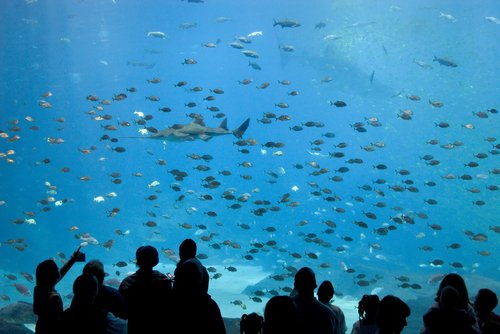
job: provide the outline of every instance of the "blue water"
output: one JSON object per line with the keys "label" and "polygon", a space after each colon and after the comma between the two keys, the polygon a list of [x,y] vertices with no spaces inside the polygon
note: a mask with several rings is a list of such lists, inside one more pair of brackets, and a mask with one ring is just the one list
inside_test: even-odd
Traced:
{"label": "blue water", "polygon": [[[498,114],[489,110],[499,108],[499,26],[484,17],[500,17],[497,1],[482,1],[480,5],[466,1],[371,2],[367,1],[209,1],[200,4],[183,1],[7,1],[1,3],[1,126],[0,152],[15,151],[0,160],[1,272],[18,276],[16,281],[1,277],[1,305],[17,300],[31,300],[15,291],[14,282],[33,288],[19,273],[33,273],[37,263],[49,257],[69,256],[87,232],[98,241],[83,248],[88,258],[103,259],[112,278],[120,279],[135,269],[133,263],[122,269],[111,266],[120,260],[132,261],[136,247],[149,243],[160,249],[175,250],[184,238],[195,238],[207,266],[216,266],[222,277],[211,281],[211,291],[226,316],[236,316],[250,310],[262,311],[264,304],[250,300],[255,290],[265,291],[264,303],[271,295],[269,291],[293,286],[293,276],[286,267],[310,266],[316,271],[318,280],[331,279],[336,286],[338,303],[377,290],[381,296],[392,293],[410,302],[427,305],[438,286],[428,282],[433,275],[457,272],[465,277],[471,296],[482,286],[500,292],[498,260],[499,193]],[[229,129],[236,129],[247,117],[252,121],[243,138],[256,140],[257,146],[238,147],[232,135],[197,141],[164,143],[160,140],[127,138],[140,136],[137,111],[154,117],[145,125],[159,129],[192,121],[185,114],[201,113],[208,127],[217,127],[224,118],[215,118],[209,107],[214,105],[227,117]],[[250,44],[238,43],[260,55],[257,59],[248,58],[228,44],[257,31]],[[82,267],[77,264],[58,289],[64,295],[71,293],[71,283]],[[291,116],[291,120],[262,123],[263,113]],[[273,27],[274,20],[293,19],[302,25],[294,28]],[[201,179],[212,175],[222,184],[214,189],[205,188]],[[398,276],[407,276],[422,289],[402,288]],[[221,198],[228,188],[237,197],[248,194],[246,203]],[[302,132],[289,129],[310,121],[323,123],[324,128],[303,126]],[[433,57],[452,59],[458,67],[440,65]],[[169,171],[183,170],[189,175],[178,182]],[[193,160],[189,154],[212,155],[211,161]],[[391,190],[394,185],[418,188],[418,192]],[[414,112],[410,121],[397,116],[407,108]],[[239,292],[228,291],[228,285],[244,280]],[[282,148],[268,148],[261,146],[270,141],[284,143]],[[402,215],[413,218],[413,224],[393,222]],[[375,229],[393,225],[387,235],[376,234]],[[176,262],[163,255],[165,272]],[[439,165],[427,165],[424,155],[432,155]],[[167,34],[165,39],[147,35],[157,30]],[[370,126],[365,119],[375,117],[382,126]],[[279,45],[294,45],[294,52],[281,51]],[[244,298],[247,310],[230,302]],[[47,138],[62,138],[64,143],[51,145]],[[206,164],[211,170],[202,173],[193,167]],[[126,93],[123,101],[112,101],[114,94]],[[345,101],[346,107],[331,106],[329,101]],[[120,173],[121,184],[113,183],[112,173]],[[198,64],[182,65],[185,58],[194,58]],[[362,122],[366,132],[356,131],[355,122]],[[432,107],[428,100],[443,102],[442,108]],[[260,217],[253,211],[263,207],[269,209]],[[278,203],[287,192],[291,198],[289,203]],[[269,277],[288,273],[283,282]],[[334,232],[328,231],[327,220],[335,222]],[[362,159],[362,164],[348,164],[347,159]],[[270,205],[254,205],[255,200],[268,200]],[[87,101],[87,95],[98,95],[98,102]],[[95,120],[95,116],[112,115],[110,120]],[[259,63],[261,70],[250,68],[249,61]],[[344,152],[342,159],[329,156],[333,152]],[[161,97],[157,103],[144,98],[153,95]],[[442,121],[449,123],[448,129],[434,125]],[[276,107],[279,102],[289,103],[289,109]],[[224,89],[224,95],[209,92],[216,88]],[[355,221],[368,223],[368,228],[357,227]],[[223,268],[230,265],[240,270],[234,273]],[[238,83],[245,78],[253,81],[248,86]],[[443,260],[442,266],[430,265],[433,260]],[[147,82],[157,76],[162,82],[155,84]],[[114,132],[105,129],[106,124],[118,127]],[[415,313],[413,322],[419,324],[421,314]],[[104,99],[112,100],[111,106],[98,103]],[[104,134],[119,141],[100,140]],[[179,27],[183,23],[196,24],[188,29]],[[412,95],[420,96],[420,102],[406,98]],[[192,109],[184,106],[191,101],[198,105]],[[276,245],[255,247],[272,240]],[[439,231],[429,227],[434,223],[443,227]],[[160,112],[160,107],[170,107],[172,112]],[[265,89],[255,88],[266,82],[271,84]],[[334,138],[321,136],[328,132],[336,134]],[[109,212],[117,208],[119,212],[111,218]],[[376,219],[369,218],[364,213],[375,213]],[[461,244],[458,249],[447,247],[454,243]],[[203,92],[189,91],[199,85]],[[49,101],[50,109],[38,105]],[[487,119],[472,112],[485,112]],[[310,144],[320,138],[325,144]],[[323,175],[312,175],[324,167]],[[408,169],[409,176],[396,173]],[[112,239],[112,247],[101,246]],[[217,43],[213,49],[202,44]],[[348,166],[347,173],[335,171]],[[183,80],[187,86],[173,86]],[[477,161],[478,167],[464,166]],[[200,239],[211,234],[210,242]],[[380,163],[388,169],[373,168]],[[228,208],[238,202],[240,209]],[[211,94],[215,101],[203,100]],[[154,220],[156,227],[144,225]],[[290,80],[288,87],[279,80]],[[214,200],[201,199],[210,194]],[[253,260],[242,258],[251,253]],[[155,180],[161,184],[148,187]],[[373,206],[382,201],[385,207]]]}

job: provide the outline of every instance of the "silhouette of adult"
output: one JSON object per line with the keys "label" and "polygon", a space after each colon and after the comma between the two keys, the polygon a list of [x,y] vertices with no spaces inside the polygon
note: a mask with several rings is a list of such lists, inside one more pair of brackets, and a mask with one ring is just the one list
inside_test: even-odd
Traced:
{"label": "silhouette of adult", "polygon": [[33,311],[38,317],[36,325],[35,333],[40,334],[50,333],[51,334],[56,334],[60,333],[61,318],[63,311],[63,305],[61,297],[55,288],[56,284],[63,278],[77,260],[81,257],[83,253],[79,252],[80,247],[61,268],[60,271],[54,260],[50,259],[42,262],[36,267],[36,285],[34,289]]}
{"label": "silhouette of adult", "polygon": [[169,322],[170,311],[168,309],[171,303],[171,282],[165,275],[153,269],[159,262],[158,251],[152,246],[140,246],[136,252],[136,258],[139,269],[133,274],[125,278],[120,285],[119,290],[124,299],[128,309],[128,334],[157,333],[164,331]]}
{"label": "silhouette of adult", "polygon": [[203,283],[203,272],[195,258],[187,260],[179,267],[175,278],[176,282],[174,286],[174,307],[173,311],[174,317],[174,325],[173,329],[175,333],[201,333],[222,334],[226,333],[224,324],[220,310],[217,304],[205,290]]}
{"label": "silhouette of adult", "polygon": [[62,325],[63,333],[82,334],[106,334],[106,318],[104,313],[100,312],[93,306],[98,293],[99,283],[93,274],[83,274],[74,281],[73,288],[74,295],[70,307],[62,313]]}
{"label": "silhouette of adult", "polygon": [[473,328],[473,324],[475,323],[475,319],[469,315],[466,311],[458,307],[459,292],[451,286],[447,286],[442,289],[438,308],[433,308],[423,316],[423,320],[425,328],[424,334],[444,334],[448,333],[461,334],[472,334],[477,333]]}
{"label": "silhouette of adult", "polygon": [[492,290],[488,289],[480,289],[477,294],[475,298],[474,305],[474,309],[476,313],[478,324],[482,334],[496,334],[500,333],[500,316],[494,313],[493,311],[498,304],[498,299],[496,295]]}
{"label": "silhouette of adult", "polygon": [[300,322],[297,307],[291,297],[287,296],[273,296],[266,304],[264,312],[264,327],[263,334],[280,334],[284,333],[289,334],[300,334]]}
{"label": "silhouette of adult", "polygon": [[303,333],[329,334],[336,333],[337,323],[333,311],[314,297],[314,291],[317,286],[316,281],[315,274],[311,268],[307,267],[303,267],[297,271],[294,281],[294,287],[297,295],[291,296],[297,307],[300,321],[300,332]]}
{"label": "silhouette of adult", "polygon": [[391,295],[386,295],[380,302],[377,313],[376,320],[378,328],[378,334],[399,334],[407,324],[406,319],[411,313],[409,306],[399,298]]}
{"label": "silhouette of adult", "polygon": [[126,333],[127,327],[125,321],[121,321],[116,318],[127,319],[128,316],[126,304],[122,296],[116,288],[104,285],[104,276],[105,278],[104,265],[100,260],[95,259],[88,262],[84,267],[82,273],[85,274],[92,274],[97,279],[99,287],[97,296],[94,303],[94,307],[97,311],[102,313],[107,320],[106,323],[106,333],[113,334]]}
{"label": "silhouette of adult", "polygon": [[240,334],[260,334],[262,333],[263,325],[263,317],[254,312],[253,313],[247,314],[243,314],[240,321]]}
{"label": "silhouette of adult", "polygon": [[346,333],[347,327],[345,321],[345,317],[343,311],[337,306],[330,303],[330,302],[334,296],[335,292],[333,285],[329,280],[325,280],[319,285],[317,292],[318,300],[324,304],[332,310],[334,314],[336,319],[337,327],[336,332],[340,334]]}
{"label": "silhouette of adult", "polygon": [[[446,275],[440,283],[439,287],[437,291],[435,299],[436,303],[434,303],[424,315],[424,318],[427,313],[434,311],[432,310],[441,307],[440,303],[441,297],[442,292],[445,287],[450,286],[454,288],[458,293],[458,297],[456,303],[456,307],[465,311],[470,319],[475,319],[475,314],[474,310],[470,301],[468,291],[464,279],[459,275],[455,273],[451,273]],[[479,328],[476,321],[474,320],[473,328],[475,332],[479,332]],[[425,332],[426,328],[424,322],[424,327],[421,332]]]}
{"label": "silhouette of adult", "polygon": [[205,293],[208,293],[209,283],[209,275],[207,270],[202,264],[196,257],[197,250],[197,246],[195,241],[191,239],[186,239],[179,245],[179,255],[180,259],[178,263],[174,272],[175,281],[174,282],[174,286],[178,281],[177,273],[179,269],[185,261],[189,260],[193,260],[193,262],[197,264],[202,272],[202,277],[201,286]]}
{"label": "silhouette of adult", "polygon": [[376,317],[380,301],[379,297],[376,295],[364,295],[358,303],[358,310],[359,320],[354,323],[352,329],[351,334],[375,334],[378,329],[376,322]]}

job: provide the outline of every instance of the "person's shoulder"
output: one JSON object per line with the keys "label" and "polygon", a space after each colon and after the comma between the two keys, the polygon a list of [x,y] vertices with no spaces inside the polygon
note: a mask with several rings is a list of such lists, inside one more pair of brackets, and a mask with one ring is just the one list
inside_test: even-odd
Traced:
{"label": "person's shoulder", "polygon": [[338,306],[331,304],[330,305],[331,309],[337,314],[343,314],[343,313],[342,309]]}
{"label": "person's shoulder", "polygon": [[138,279],[138,274],[136,273],[134,273],[124,278],[120,284],[119,289],[119,291],[123,289],[125,289],[136,283]]}
{"label": "person's shoulder", "polygon": [[98,294],[105,297],[112,297],[116,295],[120,295],[119,291],[116,288],[104,285],[100,285],[102,286],[99,286],[99,292]]}
{"label": "person's shoulder", "polygon": [[164,274],[159,271],[155,270],[154,269],[151,276],[153,280],[168,280],[168,277]]}
{"label": "person's shoulder", "polygon": [[334,316],[334,311],[330,306],[323,303],[316,299],[315,298],[314,307],[319,311],[326,314],[331,315],[333,314]]}

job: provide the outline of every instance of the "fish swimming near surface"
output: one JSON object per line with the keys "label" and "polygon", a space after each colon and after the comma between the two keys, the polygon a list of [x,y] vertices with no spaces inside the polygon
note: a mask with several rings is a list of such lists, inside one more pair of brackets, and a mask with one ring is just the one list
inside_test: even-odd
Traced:
{"label": "fish swimming near surface", "polygon": [[181,125],[177,124],[160,131],[148,137],[132,137],[135,138],[157,139],[167,141],[179,142],[184,141],[191,141],[199,139],[207,141],[216,136],[231,134],[238,138],[242,138],[250,123],[250,119],[249,118],[241,124],[236,130],[229,130],[227,127],[227,119],[223,120],[219,127],[207,127],[203,121],[204,120],[196,120],[192,123]]}
{"label": "fish swimming near surface", "polygon": [[453,61],[449,59],[445,58],[439,58],[435,56],[434,57],[433,61],[436,61],[441,65],[452,67],[457,67],[458,65]]}

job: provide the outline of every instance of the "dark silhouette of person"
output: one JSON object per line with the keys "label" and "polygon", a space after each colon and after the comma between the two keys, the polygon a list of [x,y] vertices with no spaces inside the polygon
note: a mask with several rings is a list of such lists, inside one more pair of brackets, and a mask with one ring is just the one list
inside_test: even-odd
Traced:
{"label": "dark silhouette of person", "polygon": [[300,334],[300,325],[299,316],[296,304],[294,302],[290,296],[273,296],[266,304],[264,312],[264,327],[263,334],[280,334],[284,333],[289,334]]}
{"label": "dark silhouette of person", "polygon": [[171,281],[164,274],[152,269],[159,263],[158,252],[153,246],[140,246],[136,252],[136,259],[139,269],[133,274],[125,278],[120,285],[119,290],[125,301],[128,311],[128,334],[156,333],[163,332],[168,324],[171,313],[169,309],[171,302]]}
{"label": "dark silhouette of person", "polygon": [[445,334],[449,333],[458,334],[472,334],[477,333],[473,328],[475,321],[466,311],[458,307],[459,292],[451,286],[447,286],[442,289],[438,308],[433,308],[423,316],[424,325],[426,329],[423,333],[428,334]]}
{"label": "dark silhouette of person", "polygon": [[488,289],[480,289],[477,294],[474,301],[474,309],[476,313],[478,324],[482,334],[496,334],[500,333],[500,316],[494,313],[493,311],[498,304],[498,299],[496,295],[492,290]]}
{"label": "dark silhouette of person", "polygon": [[[435,301],[436,301],[428,310],[426,314],[430,312],[435,308],[440,308],[441,293],[446,286],[450,286],[456,289],[458,293],[457,306],[458,308],[463,310],[467,313],[470,318],[475,319],[475,313],[472,305],[470,301],[468,291],[464,279],[458,274],[454,273],[450,273],[444,277],[440,284],[436,294]],[[479,332],[479,328],[476,321],[473,325],[475,332]],[[426,329],[424,323],[424,327],[422,330],[423,333]]]}
{"label": "dark silhouette of person", "polygon": [[354,323],[351,334],[375,334],[378,329],[376,322],[376,317],[380,301],[379,297],[376,295],[364,295],[358,303],[358,310],[359,320]]}
{"label": "dark silhouette of person", "polygon": [[263,324],[263,317],[254,312],[253,313],[247,314],[243,314],[240,321],[240,334],[262,334]]}
{"label": "dark silhouette of person", "polygon": [[106,323],[106,332],[111,334],[126,333],[126,322],[116,318],[127,319],[128,316],[126,304],[122,296],[116,288],[104,285],[104,276],[105,278],[104,265],[100,260],[95,259],[88,262],[84,267],[82,273],[85,274],[90,274],[94,275],[98,282],[99,286],[98,293],[94,303],[94,307],[97,311],[102,313],[107,320]]}
{"label": "dark silhouette of person", "polygon": [[76,252],[74,252],[68,261],[59,269],[57,265],[53,259],[46,260],[37,265],[36,272],[36,285],[34,289],[33,313],[38,316],[35,333],[40,334],[50,333],[51,334],[56,334],[60,333],[61,318],[63,311],[63,305],[61,297],[55,288],[56,284],[63,278],[77,260],[81,257],[83,253],[79,252],[80,247]]}
{"label": "dark silhouette of person", "polygon": [[174,294],[173,320],[174,324],[172,329],[174,333],[201,333],[222,334],[226,333],[224,324],[220,310],[217,304],[205,290],[203,283],[203,272],[199,265],[199,262],[195,259],[188,259],[178,269],[175,277]]}
{"label": "dark silhouette of person", "polygon": [[70,307],[62,313],[62,325],[63,333],[82,334],[106,334],[106,318],[104,313],[98,311],[94,306],[95,301],[99,290],[99,284],[95,276],[91,274],[82,274],[74,281],[73,288],[73,293],[74,295]]}
{"label": "dark silhouette of person", "polygon": [[294,287],[297,293],[292,298],[297,307],[299,316],[301,333],[331,334],[336,332],[337,325],[335,317],[332,310],[322,303],[317,300],[314,296],[314,291],[317,286],[316,281],[315,274],[311,268],[307,267],[303,267],[297,271],[294,281]]}
{"label": "dark silhouette of person", "polygon": [[391,295],[386,295],[380,302],[377,313],[376,320],[378,328],[378,334],[399,334],[407,324],[406,319],[411,313],[409,306],[399,298]]}
{"label": "dark silhouette of person", "polygon": [[178,263],[174,272],[175,281],[174,282],[174,286],[178,281],[177,276],[178,270],[182,265],[186,261],[191,259],[199,266],[202,273],[202,280],[201,285],[206,294],[208,293],[209,283],[209,275],[207,270],[202,264],[196,257],[197,250],[197,246],[195,241],[191,239],[186,239],[179,245],[179,255],[180,259]]}
{"label": "dark silhouette of person", "polygon": [[343,311],[337,306],[330,303],[330,302],[334,296],[335,292],[333,285],[329,280],[325,280],[319,285],[317,292],[318,300],[324,304],[332,310],[334,314],[336,319],[337,327],[336,332],[340,334],[346,333],[347,329],[345,318]]}

